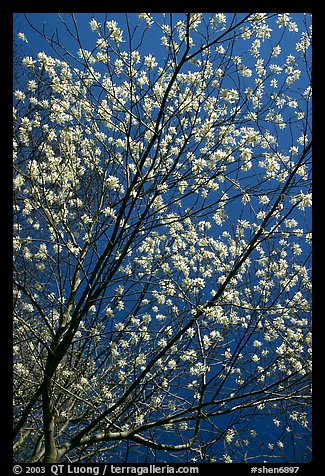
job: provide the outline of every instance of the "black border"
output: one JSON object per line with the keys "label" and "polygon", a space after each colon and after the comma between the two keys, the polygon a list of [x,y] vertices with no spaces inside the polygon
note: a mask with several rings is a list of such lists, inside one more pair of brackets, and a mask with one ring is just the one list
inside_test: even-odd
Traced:
{"label": "black border", "polygon": [[[314,355],[313,362],[314,384],[313,413],[313,458],[309,464],[299,464],[299,475],[306,474],[315,475],[322,462],[323,439],[321,422],[323,397],[322,367],[320,350],[322,342],[321,324],[325,318],[323,314],[323,302],[319,299],[323,290],[321,256],[320,250],[324,240],[322,223],[325,201],[321,192],[324,187],[322,171],[322,166],[325,161],[325,155],[319,136],[322,132],[323,109],[320,102],[325,93],[317,88],[324,83],[322,69],[324,50],[323,16],[320,1],[275,1],[266,0],[260,1],[235,2],[231,0],[222,2],[189,0],[185,2],[168,1],[154,3],[146,1],[128,2],[91,2],[91,11],[128,12],[150,11],[155,12],[172,10],[176,12],[189,11],[202,11],[206,12],[221,11],[227,12],[236,11],[309,12],[313,14],[314,39],[313,46],[313,68],[315,72],[313,82],[313,139],[315,145],[313,159],[313,205],[312,209],[313,223],[313,305],[314,315],[313,326],[314,334],[313,347]],[[1,381],[0,428],[1,443],[0,452],[0,470],[3,475],[12,474],[13,458],[11,441],[12,411],[12,326],[11,322],[12,310],[12,180],[11,162],[12,152],[11,136],[12,132],[12,56],[13,14],[25,12],[31,13],[40,12],[64,11],[88,12],[87,3],[63,3],[57,2],[48,4],[16,1],[11,3],[10,7],[2,5],[0,36],[2,55],[2,81],[1,122],[2,144],[0,158],[2,163],[0,169],[6,175],[1,181],[0,191],[3,195],[0,210],[1,216],[0,227],[2,242],[0,259],[2,302],[0,317],[1,321],[0,342]],[[238,471],[238,474],[251,474],[251,467],[287,467],[296,465],[278,464],[239,464],[224,466],[217,466],[223,463],[194,465],[199,467],[199,476],[220,469],[222,474]],[[133,466],[147,466],[144,464],[134,464]],[[51,474],[49,466],[45,474]],[[93,464],[78,466],[99,466]],[[23,468],[29,465],[21,464]]]}

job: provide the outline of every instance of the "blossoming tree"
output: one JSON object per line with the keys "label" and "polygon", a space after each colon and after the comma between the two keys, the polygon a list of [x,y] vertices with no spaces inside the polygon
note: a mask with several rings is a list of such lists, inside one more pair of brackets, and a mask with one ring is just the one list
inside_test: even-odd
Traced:
{"label": "blossoming tree", "polygon": [[[71,38],[69,48],[56,36],[40,32],[52,48],[51,54],[40,51],[24,58],[21,65],[29,71],[27,84],[14,92],[14,408],[15,460],[25,462],[201,462],[308,461],[311,372],[310,292],[311,123],[310,15],[298,14],[140,14],[88,18],[92,47],[87,50],[75,15],[60,18]],[[19,39],[29,43],[23,32]]]}

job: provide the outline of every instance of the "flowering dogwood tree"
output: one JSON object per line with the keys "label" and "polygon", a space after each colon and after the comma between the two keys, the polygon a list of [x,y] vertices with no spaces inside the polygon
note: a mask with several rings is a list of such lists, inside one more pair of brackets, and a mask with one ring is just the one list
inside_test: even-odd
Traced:
{"label": "flowering dogwood tree", "polygon": [[[141,13],[88,19],[92,47],[87,50],[75,16],[62,16],[62,23],[71,38],[68,49],[57,36],[40,32],[52,48],[52,55],[43,51],[23,58],[21,66],[28,69],[27,84],[14,92],[14,408],[15,460],[22,462],[199,462],[308,461],[311,378],[310,284],[311,128],[311,20],[308,14],[255,14]],[[18,37],[28,44],[28,38],[21,32]]]}

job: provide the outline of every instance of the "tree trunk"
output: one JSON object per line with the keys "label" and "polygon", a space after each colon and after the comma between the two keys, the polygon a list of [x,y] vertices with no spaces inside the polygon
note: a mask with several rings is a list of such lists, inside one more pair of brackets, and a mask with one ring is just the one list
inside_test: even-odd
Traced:
{"label": "tree trunk", "polygon": [[50,383],[49,381],[43,392],[43,421],[44,437],[45,453],[43,461],[45,463],[53,463],[57,462],[57,450],[55,440],[55,431],[54,424],[53,411],[50,399]]}

